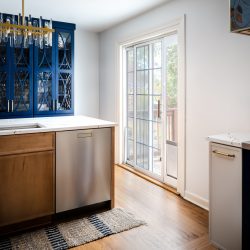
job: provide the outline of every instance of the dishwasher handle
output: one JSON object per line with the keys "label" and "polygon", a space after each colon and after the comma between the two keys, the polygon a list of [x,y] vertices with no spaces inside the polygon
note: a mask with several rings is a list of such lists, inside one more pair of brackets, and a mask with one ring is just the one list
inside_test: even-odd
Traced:
{"label": "dishwasher handle", "polygon": [[89,132],[85,131],[87,132],[81,132],[77,133],[77,138],[86,138],[94,136],[93,135],[92,131],[87,131]]}

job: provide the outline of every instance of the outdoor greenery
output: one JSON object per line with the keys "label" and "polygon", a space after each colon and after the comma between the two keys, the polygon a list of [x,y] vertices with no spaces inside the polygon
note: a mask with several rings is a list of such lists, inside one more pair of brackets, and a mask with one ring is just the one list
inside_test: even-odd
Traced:
{"label": "outdoor greenery", "polygon": [[178,62],[177,45],[175,44],[176,45],[172,45],[167,48],[167,90],[168,104],[168,108],[176,108],[177,106],[177,94],[178,68]]}

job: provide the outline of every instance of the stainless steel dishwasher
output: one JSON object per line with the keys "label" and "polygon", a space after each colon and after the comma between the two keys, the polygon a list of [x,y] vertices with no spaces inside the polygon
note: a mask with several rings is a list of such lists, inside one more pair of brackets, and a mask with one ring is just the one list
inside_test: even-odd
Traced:
{"label": "stainless steel dishwasher", "polygon": [[98,129],[81,130],[57,132],[56,135],[56,211],[57,213],[77,208],[110,200],[111,178],[111,128],[102,128]]}

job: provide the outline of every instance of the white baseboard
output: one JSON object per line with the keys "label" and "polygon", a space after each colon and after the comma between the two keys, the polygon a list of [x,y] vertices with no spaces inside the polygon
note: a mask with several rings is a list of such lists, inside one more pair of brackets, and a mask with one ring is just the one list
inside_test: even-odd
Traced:
{"label": "white baseboard", "polygon": [[206,210],[209,210],[209,201],[199,196],[187,191],[185,191],[185,196],[183,198],[201,207]]}

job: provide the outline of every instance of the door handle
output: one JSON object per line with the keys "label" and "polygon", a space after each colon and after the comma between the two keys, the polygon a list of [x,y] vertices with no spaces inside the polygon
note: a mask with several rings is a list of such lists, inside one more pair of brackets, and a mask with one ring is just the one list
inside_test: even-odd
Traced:
{"label": "door handle", "polygon": [[158,100],[158,112],[157,117],[160,118],[161,118],[161,114],[160,107],[161,103],[160,105],[160,100]]}
{"label": "door handle", "polygon": [[14,102],[15,101],[11,100],[11,112],[14,112]]}
{"label": "door handle", "polygon": [[235,155],[234,154],[230,154],[222,152],[217,150],[215,150],[211,151],[215,154],[220,155],[231,158],[235,158]]}

